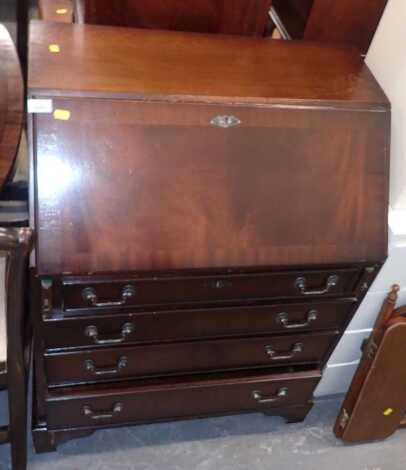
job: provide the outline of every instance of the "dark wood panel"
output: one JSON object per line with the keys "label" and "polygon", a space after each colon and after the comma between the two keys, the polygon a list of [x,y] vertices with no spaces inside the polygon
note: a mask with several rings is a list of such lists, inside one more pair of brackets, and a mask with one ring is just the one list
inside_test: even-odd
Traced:
{"label": "dark wood panel", "polygon": [[146,1],[132,0],[72,0],[76,8],[76,19],[80,22],[105,25],[186,31],[261,36],[265,34],[271,0],[150,0]]}
{"label": "dark wood panel", "polygon": [[62,285],[63,307],[66,311],[76,309],[92,309],[97,310],[130,308],[135,306],[152,305],[187,304],[196,302],[205,303],[236,300],[249,300],[265,298],[317,298],[340,295],[345,296],[355,295],[362,270],[358,268],[284,272],[253,274],[206,276],[169,277],[159,276],[142,278],[112,279],[98,281],[97,277],[78,278],[72,281],[65,280]]}
{"label": "dark wood panel", "polygon": [[406,318],[397,315],[395,310],[395,315],[390,321],[386,323],[381,342],[376,347],[373,362],[366,374],[358,395],[354,397],[356,401],[354,408],[349,410],[344,421],[336,420],[335,433],[347,443],[356,443],[372,441],[388,438],[396,431],[405,415],[406,407],[405,391],[406,387],[406,367],[402,360],[406,352]]}
{"label": "dark wood panel", "polygon": [[374,323],[372,331],[363,348],[363,353],[347,394],[343,402],[334,427],[334,434],[348,443],[371,441],[388,437],[400,426],[404,425],[406,404],[404,391],[406,385],[404,372],[401,365],[397,359],[403,357],[405,352],[406,324],[406,307],[396,308],[400,286],[394,284],[383,303]]}
{"label": "dark wood panel", "polygon": [[73,19],[73,0],[39,0],[38,3],[39,16],[41,20],[48,21],[53,21],[67,23],[72,23]]}
{"label": "dark wood panel", "polygon": [[[241,37],[160,31],[88,25],[69,25],[57,23],[33,21],[30,27],[30,73],[29,86],[32,93],[51,89],[58,94],[100,95],[114,95],[172,100],[223,102],[233,103],[240,102],[273,103],[288,100],[287,104],[291,105],[293,100],[297,100],[301,106],[310,102],[312,106],[323,106],[320,100],[332,101],[336,105],[381,105],[388,107],[387,100],[356,51],[340,46],[332,46],[311,42],[284,42]],[[60,47],[60,53],[49,53],[48,45],[57,42]],[[71,46],[80,43],[80,48]]]}
{"label": "dark wood panel", "polygon": [[[56,451],[56,447],[60,444],[63,444],[70,440],[90,436],[99,428],[91,427],[84,427],[65,429],[55,429],[51,430],[43,423],[39,422],[34,419],[32,433],[33,441],[36,453],[43,453]],[[280,416],[284,418],[287,423],[295,423],[302,422],[312,408],[314,402],[310,401],[294,405],[282,406],[275,408],[268,408],[263,410],[264,414],[271,416]],[[193,418],[193,416],[179,418],[182,419]],[[116,427],[121,425],[114,425]],[[234,414],[232,412],[228,414]],[[164,419],[160,421],[166,421]]]}
{"label": "dark wood panel", "polygon": [[314,3],[314,0],[273,0],[272,7],[276,12],[287,32],[288,32],[291,39],[303,39],[304,33],[308,19]]}
{"label": "dark wood panel", "polygon": [[305,31],[304,38],[307,39],[326,41],[338,41],[350,44],[359,48],[361,52],[366,53],[368,49],[387,3],[387,0],[359,0],[355,1],[351,0],[314,0],[314,4]]}
{"label": "dark wood panel", "polygon": [[69,383],[104,381],[119,379],[133,379],[146,376],[219,371],[223,370],[257,368],[271,366],[306,364],[321,365],[337,339],[338,331],[334,332],[299,334],[279,336],[186,342],[115,348],[103,348],[87,351],[48,354],[45,359],[48,381],[50,385]]}
{"label": "dark wood panel", "polygon": [[81,391],[77,388],[65,389],[50,394],[47,404],[48,408],[48,423],[50,429],[85,426],[98,426],[180,418],[256,411],[263,411],[270,408],[282,407],[305,402],[309,400],[315,387],[320,379],[320,371],[314,371],[275,375],[226,375],[222,378],[197,378],[186,381],[161,381],[156,385],[146,382],[142,385],[125,388],[95,388]]}
{"label": "dark wood panel", "polygon": [[283,28],[292,39],[300,39],[315,40],[323,42],[341,42],[357,47],[362,53],[366,53],[372,40],[386,5],[387,0],[308,0],[274,0],[272,6],[278,17]]}
{"label": "dark wood panel", "polygon": [[[345,112],[287,109],[265,109],[148,103],[113,100],[60,99],[54,99],[54,107],[71,113],[69,120],[55,119],[52,114],[35,114],[37,203],[36,224],[39,234],[37,249],[37,265],[39,274],[73,273],[78,274],[126,271],[305,264],[330,264],[337,261],[350,263],[384,260],[387,252],[387,226],[381,222],[386,219],[388,207],[388,115],[384,112]],[[223,115],[233,115],[242,122],[238,127],[225,129],[210,125],[211,119]]]}
{"label": "dark wood panel", "polygon": [[[356,304],[353,300],[266,305],[252,305],[233,307],[204,308],[177,310],[165,310],[124,314],[91,315],[77,316],[60,320],[46,320],[41,327],[46,349],[74,348],[88,346],[98,346],[98,340],[103,343],[99,346],[122,344],[175,340],[198,339],[217,337],[299,332],[343,328]],[[122,335],[124,326],[129,323],[133,324],[133,333]],[[97,337],[88,337],[89,327],[96,327]]]}

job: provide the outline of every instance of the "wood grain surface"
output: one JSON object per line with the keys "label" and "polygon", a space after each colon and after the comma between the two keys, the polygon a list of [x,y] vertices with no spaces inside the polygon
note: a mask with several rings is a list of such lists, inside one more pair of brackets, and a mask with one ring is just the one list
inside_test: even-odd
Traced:
{"label": "wood grain surface", "polygon": [[304,35],[304,39],[342,42],[356,46],[362,53],[366,53],[372,40],[388,0],[359,0],[355,1],[351,0],[315,0],[306,28]]}
{"label": "wood grain surface", "polygon": [[38,0],[38,4],[39,16],[41,20],[48,21],[60,22],[65,23],[73,23],[73,0]]}
{"label": "wood grain surface", "polygon": [[6,28],[0,24],[0,188],[3,186],[12,172],[18,148],[21,132],[23,120],[23,85],[20,67],[18,57],[13,42]]}
{"label": "wood grain surface", "polygon": [[[36,183],[37,188],[36,225],[38,230],[37,263],[40,274],[80,274],[124,271],[262,266],[316,265],[384,260],[387,251],[388,133],[386,112],[313,110],[150,103],[122,100],[71,98],[54,98],[54,108],[70,111],[70,120],[55,120],[52,114],[35,114],[36,143]],[[232,129],[220,129],[209,124],[216,115],[236,115],[242,124]]]}
{"label": "wood grain surface", "polygon": [[[241,37],[84,25],[73,25],[45,22],[31,22],[29,86],[31,93],[46,92],[61,95],[98,96],[117,96],[134,98],[207,102],[271,104],[283,100],[285,104],[309,102],[312,107],[318,107],[320,101],[328,101],[330,106],[388,108],[387,99],[356,51],[346,47],[326,45],[314,42],[284,42]],[[60,47],[60,53],[51,53],[48,45],[57,43]]]}
{"label": "wood grain surface", "polygon": [[119,26],[128,26],[142,28],[160,29],[214,33],[263,36],[266,30],[271,0],[150,0],[146,1],[132,0],[74,0],[77,21],[85,23]]}
{"label": "wood grain surface", "polygon": [[347,443],[351,443],[371,441],[387,438],[398,429],[406,411],[406,367],[401,358],[406,354],[406,318],[396,317],[389,322],[376,354],[373,365],[369,370],[361,389],[358,399],[349,419],[348,424],[340,437]]}
{"label": "wood grain surface", "polygon": [[317,40],[326,43],[331,42],[342,43],[354,46],[363,54],[367,52],[385,8],[388,0],[273,0],[272,7],[289,35],[293,39]]}

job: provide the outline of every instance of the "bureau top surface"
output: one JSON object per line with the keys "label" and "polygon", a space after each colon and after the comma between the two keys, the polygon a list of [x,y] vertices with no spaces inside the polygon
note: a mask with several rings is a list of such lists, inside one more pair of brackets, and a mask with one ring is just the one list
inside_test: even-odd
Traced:
{"label": "bureau top surface", "polygon": [[[230,36],[146,30],[88,25],[75,25],[33,21],[30,30],[30,65],[29,88],[32,94],[95,96],[183,101],[188,102],[214,102],[271,104],[275,102],[285,101],[307,105],[358,107],[388,107],[388,101],[356,50],[342,46],[321,44],[314,42],[281,41]],[[59,52],[51,52],[50,45],[59,45]]]}

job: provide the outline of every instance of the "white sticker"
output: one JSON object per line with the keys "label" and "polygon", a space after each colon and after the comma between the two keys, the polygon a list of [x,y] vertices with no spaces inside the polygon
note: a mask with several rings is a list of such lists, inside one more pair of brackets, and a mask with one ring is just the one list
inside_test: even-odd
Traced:
{"label": "white sticker", "polygon": [[27,112],[30,113],[52,113],[53,111],[53,103],[52,99],[28,99],[27,102]]}

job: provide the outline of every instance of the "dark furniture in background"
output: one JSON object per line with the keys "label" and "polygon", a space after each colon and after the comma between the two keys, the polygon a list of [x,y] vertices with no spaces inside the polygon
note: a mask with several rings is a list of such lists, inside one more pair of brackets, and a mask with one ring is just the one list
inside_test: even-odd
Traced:
{"label": "dark furniture in background", "polygon": [[39,17],[45,21],[52,21],[69,23],[73,22],[73,8],[74,10],[73,0],[38,0],[38,5]]}
{"label": "dark furniture in background", "polygon": [[24,78],[26,75],[27,43],[29,7],[32,0],[1,0],[0,5],[0,24],[2,23],[7,24],[11,31],[16,44],[22,67]]}
{"label": "dark furniture in background", "polygon": [[21,136],[23,121],[24,99],[23,82],[17,54],[12,40],[6,28],[0,24],[0,88],[2,92],[0,94],[0,192],[11,179],[13,175],[18,148]]}
{"label": "dark furniture in background", "polygon": [[119,26],[128,26],[153,29],[162,29],[197,32],[263,36],[267,30],[269,8],[272,0],[196,0],[192,1],[186,0],[148,0],[148,2],[140,2],[136,0],[117,0],[113,2],[109,0],[74,0],[77,22],[84,23]]}
{"label": "dark furniture in background", "polygon": [[13,179],[17,165],[17,158],[24,118],[24,83],[17,53],[12,39],[7,29],[0,23],[0,144],[0,226],[28,226],[28,198],[27,181],[14,182]]}
{"label": "dark furniture in background", "polygon": [[11,442],[12,470],[25,470],[27,459],[27,396],[28,364],[26,351],[29,346],[26,335],[27,317],[26,305],[27,295],[27,278],[28,256],[31,245],[31,230],[27,228],[0,228],[0,251],[6,255],[5,264],[5,277],[6,301],[5,310],[0,315],[6,315],[6,331],[0,331],[0,351],[6,351],[5,357],[0,354],[0,388],[8,390],[9,420],[9,425],[5,427],[0,427],[0,443]]}
{"label": "dark furniture in background", "polygon": [[396,308],[400,286],[394,285],[384,302],[378,315],[369,338],[364,343],[362,357],[342,405],[334,427],[335,436],[350,444],[374,441],[387,438],[395,433],[397,429],[406,427],[406,368],[398,358],[403,357],[406,351],[406,306]]}
{"label": "dark furniture in background", "polygon": [[[24,100],[24,84],[19,60],[14,43],[7,29],[0,23],[0,241],[1,299],[5,299],[0,306],[0,388],[8,390],[9,425],[0,427],[0,443],[11,443],[12,470],[25,470],[27,457],[27,374],[29,358],[30,337],[27,310],[28,288],[27,284],[28,256],[31,245],[31,229],[15,227],[28,225],[27,202],[28,198],[26,184],[12,183],[23,124]],[[24,58],[24,39],[23,22],[25,2],[18,2],[17,19],[17,36],[20,55]]]}
{"label": "dark furniture in background", "polygon": [[[191,31],[225,33],[246,35],[269,36],[275,24],[284,39],[293,39],[316,40],[322,42],[336,42],[350,44],[358,48],[362,54],[366,54],[388,0],[242,0],[236,1],[200,0],[191,2],[184,0],[150,0],[146,3],[135,0],[39,0],[41,18],[48,21],[69,22],[74,21],[82,23]],[[268,21],[268,10],[272,21]]]}
{"label": "dark furniture in background", "polygon": [[273,0],[271,16],[283,37],[287,39],[301,39],[323,41],[341,42],[354,45],[365,55],[372,40],[388,0]]}
{"label": "dark furniture in background", "polygon": [[28,45],[28,28],[29,16],[30,0],[16,0],[16,7],[17,29],[17,48],[21,67],[24,79],[24,83],[26,82],[27,74],[27,67]]}
{"label": "dark furniture in background", "polygon": [[[117,26],[126,26],[153,29],[162,29],[211,33],[262,36],[267,33],[269,24],[268,12],[272,0],[169,0],[150,0],[141,2],[137,0],[56,0],[39,0],[41,19],[56,21],[66,21],[74,18],[77,23],[84,23]],[[63,14],[61,10],[69,10]]]}
{"label": "dark furniture in background", "polygon": [[[21,185],[12,183],[23,124],[24,98],[24,85],[18,56],[13,42],[7,29],[0,23],[0,232],[1,278],[6,282],[0,286],[2,290],[1,297],[6,298],[5,304],[0,306],[0,388],[8,390],[9,425],[0,429],[0,443],[10,442],[11,448],[12,470],[25,470],[27,457],[27,375],[30,338],[28,333],[27,308],[27,280],[28,256],[31,244],[31,230],[27,228],[16,228],[14,227],[28,224],[27,205],[23,200],[16,203],[15,199],[28,198],[25,184],[21,191]],[[23,47],[24,36],[19,23],[18,28],[18,43],[21,51]],[[20,14],[24,2],[19,2]]]}
{"label": "dark furniture in background", "polygon": [[45,22],[34,22],[31,31],[29,94],[32,100],[44,100],[50,112],[29,115],[35,188],[32,202],[37,236],[34,269],[35,375],[34,440],[37,451],[51,451],[65,438],[88,434],[100,428],[155,421],[254,411],[284,416],[288,421],[303,420],[311,407],[313,391],[330,354],[387,256],[387,223],[390,108],[386,98],[355,50],[303,42],[284,42],[238,37]]}

